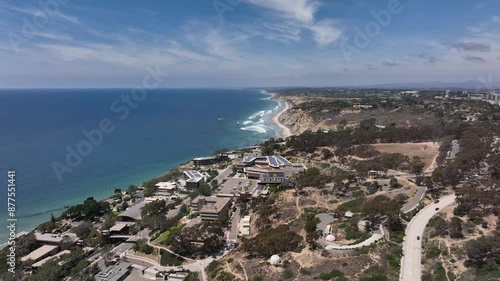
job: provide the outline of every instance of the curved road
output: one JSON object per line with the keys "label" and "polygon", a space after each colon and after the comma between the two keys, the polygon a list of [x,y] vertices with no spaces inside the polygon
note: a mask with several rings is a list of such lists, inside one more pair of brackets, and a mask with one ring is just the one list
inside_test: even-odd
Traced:
{"label": "curved road", "polygon": [[[438,203],[431,203],[415,215],[406,228],[406,233],[403,244],[403,251],[404,255],[401,261],[401,267],[400,280],[407,281],[421,281],[421,251],[422,237],[427,224],[432,217],[444,208],[455,202],[456,197],[454,194],[440,198]],[[417,240],[417,236],[421,238]],[[435,211],[437,207],[439,210]]]}

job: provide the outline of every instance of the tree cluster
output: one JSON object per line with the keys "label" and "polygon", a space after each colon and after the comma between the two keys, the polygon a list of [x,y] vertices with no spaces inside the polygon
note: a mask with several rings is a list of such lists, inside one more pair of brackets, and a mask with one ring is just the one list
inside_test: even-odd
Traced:
{"label": "tree cluster", "polygon": [[302,237],[296,233],[291,231],[288,225],[280,225],[275,228],[271,228],[261,232],[255,237],[244,241],[242,246],[243,250],[253,256],[265,257],[266,258],[276,254],[281,254],[285,252],[292,251],[296,249],[302,241]]}

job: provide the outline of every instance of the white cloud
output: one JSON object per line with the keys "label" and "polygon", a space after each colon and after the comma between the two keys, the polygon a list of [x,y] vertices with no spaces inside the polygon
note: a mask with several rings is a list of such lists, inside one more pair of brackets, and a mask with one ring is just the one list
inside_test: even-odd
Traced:
{"label": "white cloud", "polygon": [[49,32],[40,32],[34,35],[49,39],[61,41],[71,41],[72,39],[72,37],[64,34],[60,34]]}
{"label": "white cloud", "polygon": [[313,0],[248,0],[249,3],[265,8],[273,10],[281,13],[279,14],[285,18],[296,20],[306,24],[312,23],[314,20],[314,15],[317,10],[320,6],[318,2]]}
{"label": "white cloud", "polygon": [[312,32],[313,30],[313,35],[316,42],[321,46],[325,46],[330,44],[338,40],[340,37],[342,33],[332,25],[334,23],[328,20],[324,20],[324,21],[317,22],[317,23],[308,27]]}
{"label": "white cloud", "polygon": [[[299,28],[306,29],[312,32],[314,40],[321,46],[329,45],[339,39],[342,33],[339,29],[334,26],[334,22],[331,20],[323,20],[319,21],[314,17],[321,5],[321,3],[315,0],[247,0],[248,3],[273,11],[275,16],[284,20],[285,22],[281,24],[283,30],[291,30]],[[300,35],[296,32],[291,34]]]}

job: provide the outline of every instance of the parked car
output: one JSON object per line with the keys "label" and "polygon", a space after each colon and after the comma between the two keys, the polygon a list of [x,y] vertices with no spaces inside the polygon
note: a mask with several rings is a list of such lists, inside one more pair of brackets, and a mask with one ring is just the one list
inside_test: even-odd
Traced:
{"label": "parked car", "polygon": [[436,204],[440,202],[439,200],[435,200],[434,203]]}
{"label": "parked car", "polygon": [[417,236],[417,240],[420,240],[420,236]]}

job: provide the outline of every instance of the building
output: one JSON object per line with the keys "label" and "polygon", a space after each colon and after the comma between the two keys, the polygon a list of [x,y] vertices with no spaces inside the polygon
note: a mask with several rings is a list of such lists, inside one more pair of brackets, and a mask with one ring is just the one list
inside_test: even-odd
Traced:
{"label": "building", "polygon": [[142,217],[141,212],[142,208],[148,203],[144,200],[140,202],[133,205],[126,210],[122,213],[118,215],[118,218],[122,221],[130,221],[134,222],[140,220]]}
{"label": "building", "polygon": [[74,233],[55,234],[51,233],[44,233],[36,232],[35,235],[35,239],[39,242],[45,244],[55,245],[60,246],[63,241],[66,242],[72,241],[70,242],[75,243],[79,240],[78,236]]}
{"label": "building", "polygon": [[185,170],[184,175],[186,182],[186,188],[189,189],[195,189],[200,187],[205,181],[205,179],[201,173],[197,171],[186,171]]}
{"label": "building", "polygon": [[368,230],[370,226],[370,222],[366,220],[360,220],[357,224],[358,229],[361,231],[367,231],[367,228]]}
{"label": "building", "polygon": [[191,206],[194,210],[197,210],[200,214],[201,219],[207,221],[215,221],[219,219],[221,213],[228,210],[230,201],[231,203],[231,198],[223,197],[198,197],[192,201]]}
{"label": "building", "polygon": [[169,281],[183,281],[187,278],[189,274],[185,272],[178,272],[176,273],[170,273],[167,278],[166,280]]}
{"label": "building", "polygon": [[361,109],[371,109],[374,107],[371,105],[365,105],[357,104],[352,106],[354,107],[352,108]]}
{"label": "building", "polygon": [[208,157],[204,157],[194,158],[193,160],[193,164],[195,167],[208,166],[229,160],[229,156],[226,154],[222,153],[214,156]]}
{"label": "building", "polygon": [[130,273],[131,263],[123,262],[119,262],[114,265],[109,267],[108,267],[96,275],[96,280],[99,281],[121,281],[125,279]]}
{"label": "building", "polygon": [[250,230],[251,218],[250,216],[245,216],[240,220],[239,231],[240,235],[245,236],[250,234]]}
{"label": "building", "polygon": [[282,170],[265,167],[261,168],[257,167],[249,167],[244,169],[244,171],[249,179],[261,179],[261,176],[263,179],[270,178],[283,178],[285,175],[284,171]]}
{"label": "building", "polygon": [[160,182],[155,185],[158,189],[156,193],[156,195],[161,196],[172,196],[178,189],[177,183],[173,182]]}
{"label": "building", "polygon": [[346,218],[352,218],[354,214],[352,214],[354,213],[350,211],[346,211],[344,215]]}
{"label": "building", "polygon": [[56,261],[61,258],[60,257],[64,255],[72,253],[68,250],[64,250],[54,255],[50,256],[49,256],[37,262],[32,265],[33,268],[37,268],[41,266],[47,262],[50,261],[54,260]]}
{"label": "building", "polygon": [[451,96],[451,91],[449,90],[448,89],[445,93],[445,98],[450,98]]}
{"label": "building", "polygon": [[36,262],[50,255],[52,255],[58,252],[59,247],[54,245],[43,245],[22,258],[21,259],[22,262],[25,262],[29,260]]}

